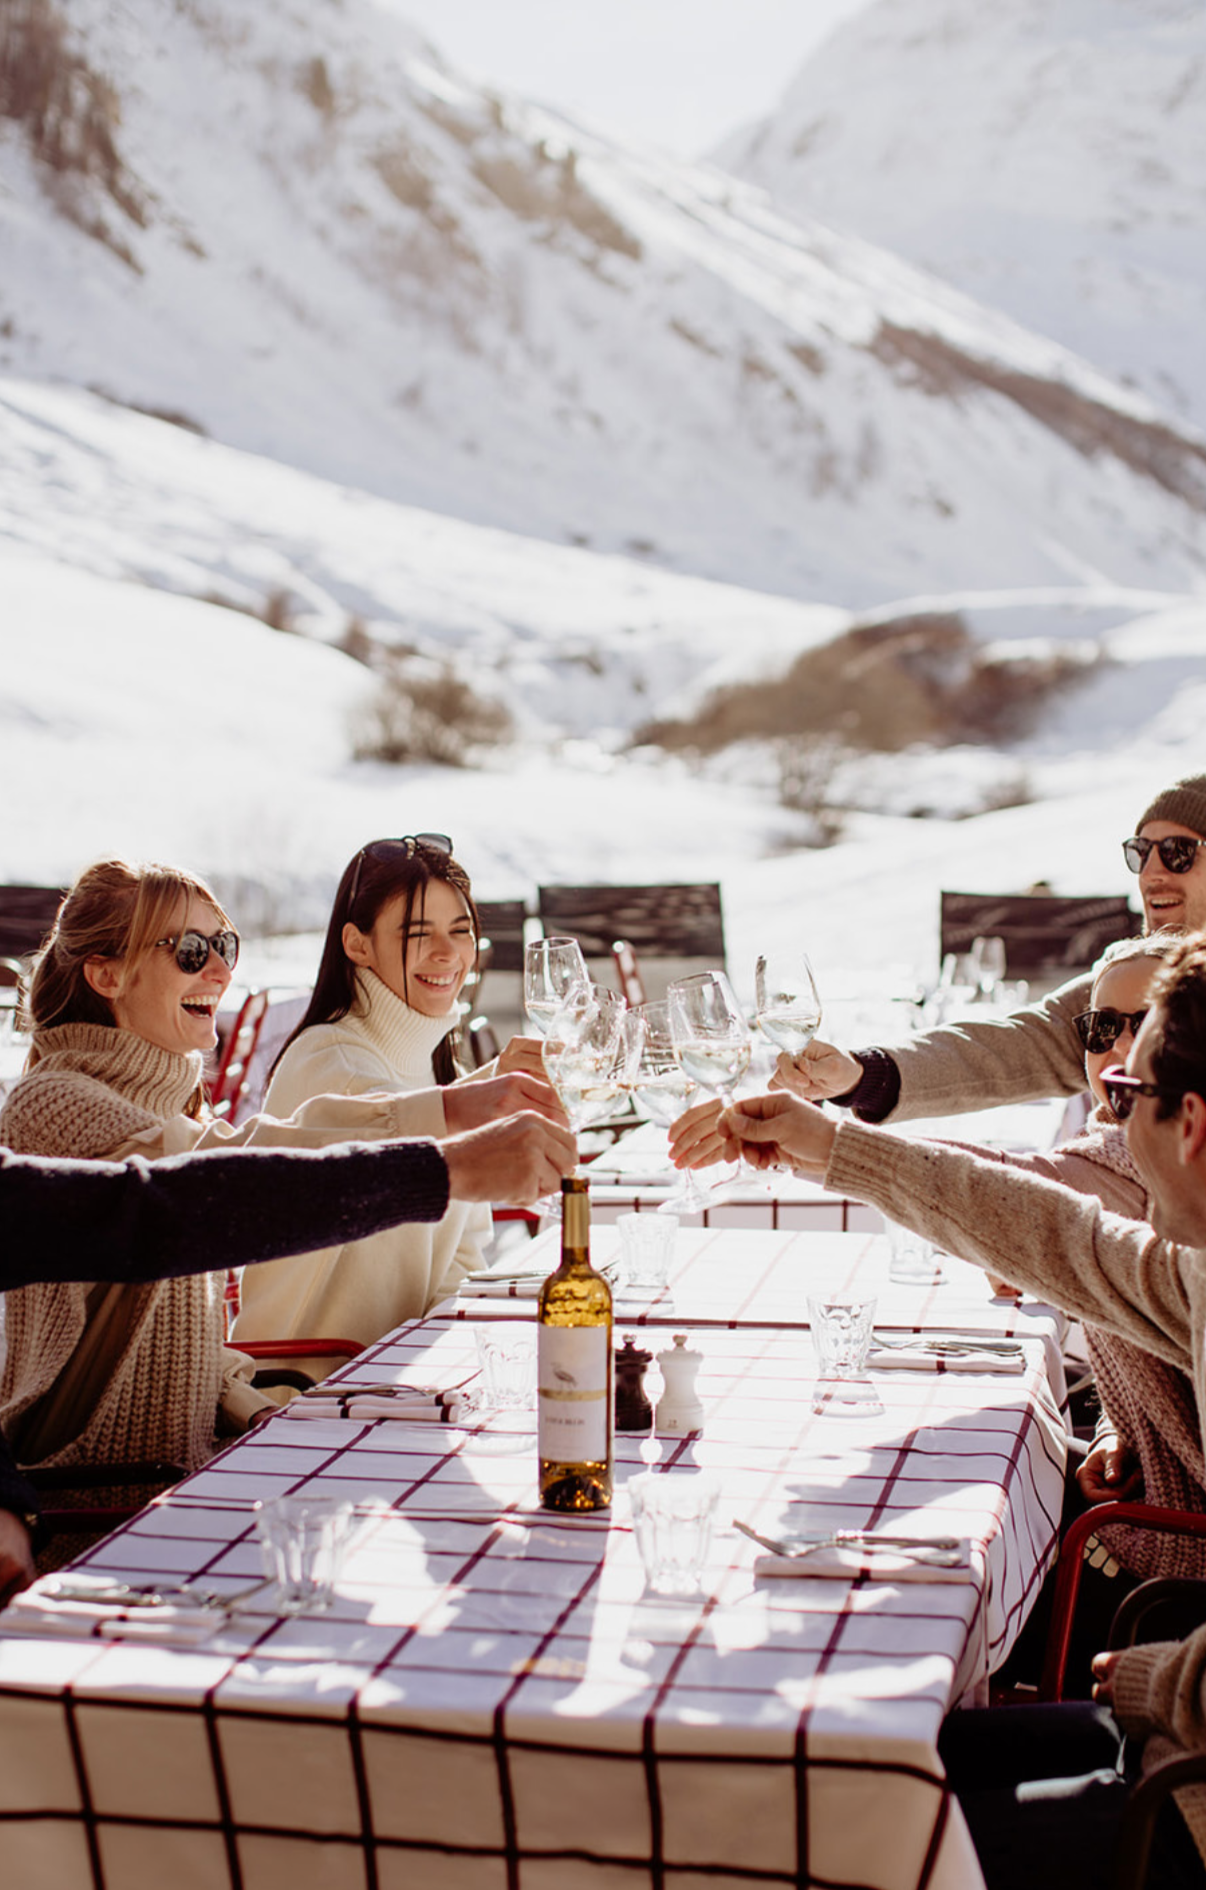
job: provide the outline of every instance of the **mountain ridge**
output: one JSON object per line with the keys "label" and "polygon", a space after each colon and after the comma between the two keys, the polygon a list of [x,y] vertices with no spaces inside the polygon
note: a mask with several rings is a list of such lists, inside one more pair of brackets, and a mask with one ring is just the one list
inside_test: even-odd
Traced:
{"label": "mountain ridge", "polygon": [[13,262],[0,287],[0,373],[85,387],[346,485],[467,520],[765,591],[865,608],[923,589],[1062,582],[1091,571],[1128,586],[1193,584],[1206,561],[1202,440],[1068,352],[861,241],[777,215],[761,194],[712,170],[630,150],[525,101],[464,85],[416,32],[365,0],[268,0],[251,14],[227,1],[14,0],[67,22],[69,49],[116,101],[112,145],[124,204],[87,170],[74,178],[71,216],[53,208],[52,173],[17,116],[0,117],[0,235]]}

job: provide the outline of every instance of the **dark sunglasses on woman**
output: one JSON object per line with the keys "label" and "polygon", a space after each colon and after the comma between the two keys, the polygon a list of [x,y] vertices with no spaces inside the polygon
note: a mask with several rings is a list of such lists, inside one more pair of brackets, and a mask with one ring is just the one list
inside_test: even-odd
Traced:
{"label": "dark sunglasses on woman", "polygon": [[1157,851],[1161,862],[1167,871],[1174,874],[1184,874],[1192,868],[1199,848],[1206,846],[1206,841],[1175,834],[1157,841],[1139,836],[1130,837],[1122,843],[1125,863],[1134,874],[1141,874],[1153,849]]}
{"label": "dark sunglasses on woman", "polygon": [[349,907],[354,906],[359,888],[362,867],[366,857],[376,862],[386,861],[395,851],[401,851],[404,858],[411,858],[417,850],[431,851],[450,858],[454,845],[448,835],[436,833],[420,833],[399,838],[385,838],[370,843],[361,849],[357,856],[356,867],[348,902]]}
{"label": "dark sunglasses on woman", "polygon": [[1120,1012],[1110,1006],[1088,1010],[1075,1016],[1074,1023],[1084,1050],[1092,1054],[1103,1054],[1111,1050],[1122,1035],[1129,1029],[1134,1036],[1148,1013],[1146,1008],[1129,1013]]}
{"label": "dark sunglasses on woman", "polygon": [[221,958],[232,972],[237,963],[240,946],[239,934],[232,930],[224,930],[209,936],[190,930],[178,935],[161,939],[156,942],[158,947],[166,947],[173,951],[179,968],[187,974],[194,975],[202,970],[207,963],[211,952]]}
{"label": "dark sunglasses on woman", "polygon": [[1181,1100],[1187,1092],[1185,1088],[1148,1082],[1127,1074],[1119,1068],[1102,1073],[1100,1081],[1111,1110],[1119,1123],[1127,1122],[1139,1097],[1160,1097]]}

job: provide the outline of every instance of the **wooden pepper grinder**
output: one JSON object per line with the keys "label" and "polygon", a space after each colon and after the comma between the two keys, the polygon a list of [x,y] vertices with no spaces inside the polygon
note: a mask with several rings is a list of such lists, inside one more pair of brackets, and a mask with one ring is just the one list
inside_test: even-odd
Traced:
{"label": "wooden pepper grinder", "polygon": [[639,1348],[630,1335],[615,1355],[615,1427],[617,1431],[634,1432],[650,1432],[653,1425],[653,1409],[644,1387],[644,1373],[652,1357],[651,1353]]}
{"label": "wooden pepper grinder", "polygon": [[695,1390],[695,1378],[703,1357],[698,1351],[687,1348],[687,1333],[675,1333],[672,1347],[658,1353],[657,1362],[662,1374],[664,1388],[656,1410],[656,1431],[659,1436],[684,1436],[703,1431],[704,1410]]}

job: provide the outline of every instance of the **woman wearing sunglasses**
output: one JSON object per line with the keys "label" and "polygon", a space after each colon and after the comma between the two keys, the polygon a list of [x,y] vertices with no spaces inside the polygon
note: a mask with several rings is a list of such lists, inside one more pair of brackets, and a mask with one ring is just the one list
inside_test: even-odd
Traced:
{"label": "woman wearing sunglasses", "polygon": [[[447,1132],[474,1124],[446,1119],[438,1097],[325,1095],[284,1123],[262,1115],[235,1127],[207,1120],[202,1083],[203,1059],[215,1044],[215,1014],[237,960],[238,938],[214,895],[200,879],[177,869],[107,861],[88,868],[67,897],[33,971],[27,1007],[34,1034],[26,1071],[0,1111],[0,1141],[23,1153],[84,1158],[172,1155],[215,1145],[310,1146]],[[192,1468],[213,1453],[215,1426],[236,1433],[269,1401],[250,1384],[251,1361],[224,1348],[223,1274],[126,1285],[51,1284],[27,1286],[6,1295],[6,1357],[0,1385],[0,1425],[23,1466],[152,1459]],[[89,1281],[87,1250],[79,1255],[79,1280]],[[479,1119],[510,1111],[490,1108]]]}
{"label": "woman wearing sunglasses", "polygon": [[[272,1113],[285,1116],[321,1093],[411,1092],[455,1083],[464,1077],[458,1062],[459,994],[477,962],[479,926],[468,876],[453,856],[451,839],[443,834],[425,833],[369,843],[348,863],[337,890],[310,1005],[275,1064],[264,1105]],[[490,1208],[454,1202],[438,1225],[401,1227],[376,1237],[270,1264],[244,1276],[235,1341],[333,1332],[368,1344],[454,1290],[466,1272],[480,1265],[493,1228]]]}

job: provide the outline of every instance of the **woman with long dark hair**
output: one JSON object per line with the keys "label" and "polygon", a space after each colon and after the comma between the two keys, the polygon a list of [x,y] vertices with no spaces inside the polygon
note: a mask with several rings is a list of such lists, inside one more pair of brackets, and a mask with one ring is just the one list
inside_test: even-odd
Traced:
{"label": "woman with long dark hair", "polygon": [[[477,960],[479,927],[468,876],[454,858],[447,835],[421,834],[369,843],[348,863],[338,887],[310,1005],[274,1066],[264,1106],[270,1114],[288,1116],[313,1096],[406,1092],[451,1084],[462,1074],[458,1065],[459,993]],[[463,1273],[480,1264],[493,1227],[489,1208],[455,1201],[438,1224],[400,1227],[368,1239],[259,1267],[244,1278],[234,1341],[307,1335],[339,1336],[369,1343],[454,1290]],[[440,1136],[448,1132],[438,1088],[428,1099],[430,1121],[413,1121],[414,1131]]]}

